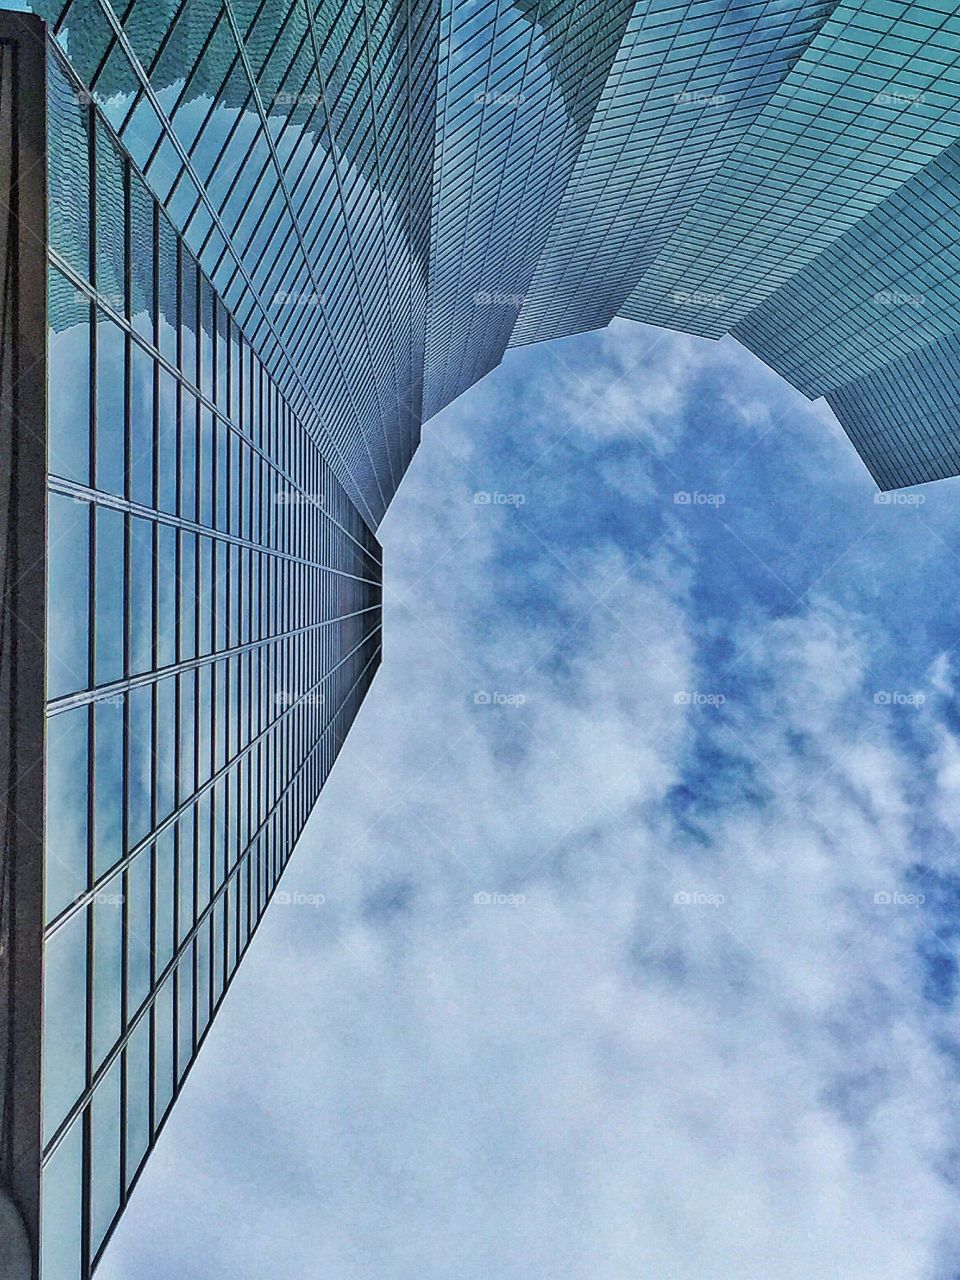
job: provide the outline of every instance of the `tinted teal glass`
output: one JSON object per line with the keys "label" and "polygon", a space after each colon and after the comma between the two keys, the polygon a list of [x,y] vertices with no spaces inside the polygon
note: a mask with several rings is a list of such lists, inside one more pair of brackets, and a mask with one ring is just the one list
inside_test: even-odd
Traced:
{"label": "tinted teal glass", "polygon": [[[73,1280],[87,1275],[224,992],[379,661],[379,547],[369,526],[318,447],[315,425],[294,411],[115,140],[95,105],[72,88],[56,60],[50,66],[51,128],[62,128],[95,199],[86,211],[88,238],[97,240],[95,284],[77,259],[50,246],[50,485],[47,866],[47,1037],[59,1047],[47,1060],[44,1109],[52,1213],[79,1212],[88,1230],[47,1245],[50,1271],[76,1265]],[[97,82],[112,91],[110,121],[125,119],[124,95],[134,82],[112,57]],[[142,165],[151,138],[147,115],[135,109],[124,131]],[[76,1173],[72,1144],[86,1126],[91,1160]],[[322,583],[335,578],[350,585],[335,597]],[[79,41],[83,26],[72,21],[64,30]],[[343,628],[344,616],[359,617],[360,627]]]}

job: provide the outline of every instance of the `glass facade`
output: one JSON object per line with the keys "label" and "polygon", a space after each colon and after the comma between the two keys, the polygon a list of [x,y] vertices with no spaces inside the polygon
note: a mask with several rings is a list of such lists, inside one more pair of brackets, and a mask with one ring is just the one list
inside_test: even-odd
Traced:
{"label": "glass facade", "polygon": [[896,358],[948,336],[960,326],[960,143],[954,144],[914,176],[737,325],[732,333],[813,399],[841,383],[868,374]]}
{"label": "glass facade", "polygon": [[811,398],[824,395],[880,486],[891,488],[960,473],[956,350],[960,318],[960,184],[960,16],[951,0],[870,0],[809,4],[788,0],[748,0],[725,4],[657,0],[635,6],[509,340],[515,345],[601,326],[617,315],[714,338],[731,333]]}
{"label": "glass facade", "polygon": [[633,5],[622,0],[599,4],[592,0],[527,0],[514,4],[442,0],[438,105],[424,415],[435,413],[498,364],[510,338],[558,204],[568,180]]}
{"label": "glass facade", "polygon": [[803,53],[785,71],[780,85],[636,284],[621,311],[625,316],[715,337],[727,332],[766,298],[960,136],[960,16],[951,0],[900,3],[895,0],[853,0],[835,5]]}
{"label": "glass facade", "polygon": [[[507,347],[602,326],[617,314],[713,337],[730,332],[810,396],[825,395],[882,488],[960,473],[960,19],[951,0],[39,0],[23,4],[49,28],[0,26],[0,189],[21,223],[3,221],[1,395],[5,579],[0,684],[17,713],[0,723],[0,767],[29,783],[6,842],[22,869],[14,898],[0,896],[0,959],[19,944],[17,1050],[3,1060],[5,1094],[17,1080],[14,1128],[0,1121],[0,1182],[15,1185],[27,1231],[42,1237],[43,1280],[87,1280],[284,867],[380,660],[381,559],[375,531],[418,446],[422,423],[496,365]],[[26,30],[35,59],[24,90],[14,49]]]}
{"label": "glass facade", "polygon": [[379,663],[381,558],[376,538],[191,252],[117,141],[106,117],[55,56],[50,58],[47,97],[49,171],[47,681],[42,1233],[43,1276],[71,1280],[88,1272],[184,1079]]}
{"label": "glass facade", "polygon": [[[748,132],[774,96],[790,66],[808,45],[833,6],[798,0],[735,0],[723,4],[692,0],[655,0],[636,5],[606,83],[512,338],[513,345],[604,326],[622,309],[644,271],[656,262],[688,215],[702,234],[703,207],[724,211],[708,196]],[[686,252],[691,238],[678,237]]]}
{"label": "glass facade", "polygon": [[856,379],[828,393],[825,397],[881,489],[886,490],[960,474],[960,342],[954,333],[944,338],[891,361],[885,367]]}
{"label": "glass facade", "polygon": [[370,523],[380,520],[416,445],[420,416],[435,102],[437,29],[429,8],[405,1],[306,4],[301,0],[139,0],[125,5],[99,0],[37,0],[31,8],[48,22],[63,50],[293,410],[319,439],[336,474]]}
{"label": "glass facade", "polygon": [[[921,231],[912,271],[930,278],[945,241],[938,231],[960,119],[960,23],[949,0],[730,0],[438,0],[305,4],[303,0],[131,0],[35,0],[34,4],[292,409],[317,438],[330,465],[369,525],[378,524],[416,448],[422,423],[496,365],[508,347],[605,325],[616,314],[715,338],[731,331],[809,394],[822,394],[942,335],[955,309],[949,285],[933,286],[922,331],[864,291],[863,255],[873,254],[878,281],[890,274],[880,259]],[[890,334],[878,347],[865,333]]]}

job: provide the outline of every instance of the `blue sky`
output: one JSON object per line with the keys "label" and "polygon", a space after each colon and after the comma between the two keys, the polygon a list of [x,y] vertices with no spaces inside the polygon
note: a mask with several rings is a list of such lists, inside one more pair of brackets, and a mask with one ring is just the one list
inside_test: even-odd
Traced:
{"label": "blue sky", "polygon": [[100,1269],[101,1280],[202,1276],[206,1280],[526,1280],[531,1274],[577,1280],[955,1280],[960,1056],[956,1021],[960,816],[960,728],[954,688],[960,666],[960,480],[921,487],[885,503],[824,405],[811,405],[729,339],[716,344],[618,321],[609,330],[521,351],[434,421],[385,521],[385,661],[302,841],[238,977]]}

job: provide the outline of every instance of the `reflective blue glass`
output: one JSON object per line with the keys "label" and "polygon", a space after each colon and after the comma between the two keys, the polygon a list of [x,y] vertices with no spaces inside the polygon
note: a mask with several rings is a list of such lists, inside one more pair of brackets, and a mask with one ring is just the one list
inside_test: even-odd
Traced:
{"label": "reflective blue glass", "polygon": [[507,347],[604,325],[617,313],[714,338],[730,332],[811,396],[824,394],[882,487],[960,473],[960,20],[949,0],[427,0],[307,4],[302,0],[36,0],[52,31],[48,78],[48,672],[45,1033],[67,1047],[49,1058],[44,1081],[45,1177],[52,1221],[79,1213],[86,1230],[44,1237],[44,1279],[86,1280],[257,924],[380,661],[381,559],[375,531],[417,447],[423,422],[495,366]]}

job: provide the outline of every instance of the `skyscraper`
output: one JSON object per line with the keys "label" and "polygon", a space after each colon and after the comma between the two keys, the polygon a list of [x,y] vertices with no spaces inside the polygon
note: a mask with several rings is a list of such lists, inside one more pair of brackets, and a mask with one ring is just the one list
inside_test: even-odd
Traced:
{"label": "skyscraper", "polygon": [[23,1229],[26,1274],[78,1280],[95,1266],[293,848],[380,660],[380,553],[375,531],[418,445],[421,423],[498,364],[507,347],[599,327],[618,315],[714,338],[731,333],[813,399],[824,394],[882,488],[960,473],[958,249],[960,24],[950,0],[808,3],[803,0],[392,0],[35,0],[30,15],[5,14],[0,32],[0,194],[3,198],[2,396],[4,608],[0,653],[5,832],[0,899],[0,983],[3,1029],[0,1242]]}

